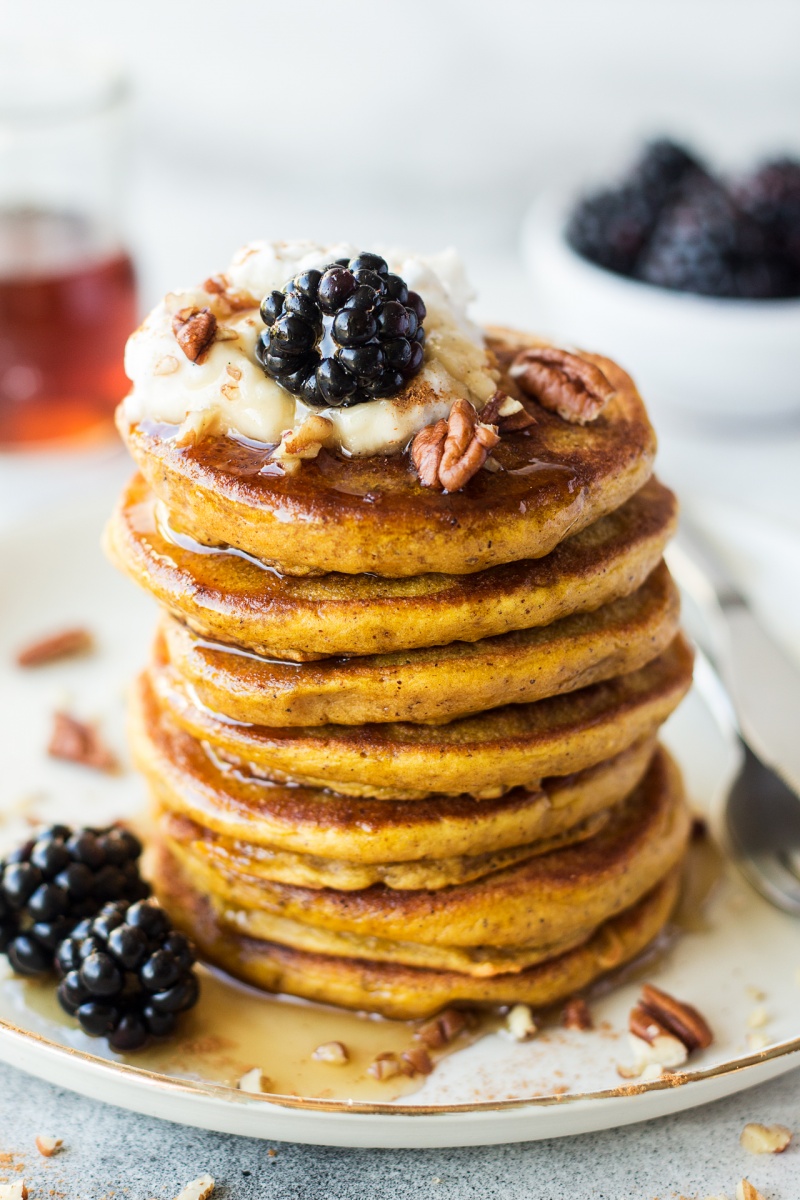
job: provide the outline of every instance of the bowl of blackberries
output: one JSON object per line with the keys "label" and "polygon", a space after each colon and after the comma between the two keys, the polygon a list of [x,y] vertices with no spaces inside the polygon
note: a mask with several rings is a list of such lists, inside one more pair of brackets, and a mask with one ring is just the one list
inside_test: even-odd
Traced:
{"label": "bowl of blackberries", "polygon": [[616,183],[569,197],[542,196],[529,212],[524,231],[524,250],[544,331],[590,350],[601,346],[630,370],[653,407],[702,420],[728,419],[735,425],[800,413],[800,158],[776,157],[733,175],[715,171],[689,147],[667,139],[651,141]]}

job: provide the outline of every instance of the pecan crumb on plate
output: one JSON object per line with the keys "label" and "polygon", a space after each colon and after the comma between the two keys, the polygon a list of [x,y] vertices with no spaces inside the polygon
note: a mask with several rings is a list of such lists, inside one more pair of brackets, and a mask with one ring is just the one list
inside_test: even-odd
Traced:
{"label": "pecan crumb on plate", "polygon": [[332,1041],[318,1045],[312,1054],[312,1058],[316,1061],[336,1065],[341,1065],[346,1064],[349,1060],[349,1054],[347,1049],[343,1043],[339,1041]]}
{"label": "pecan crumb on plate", "polygon": [[83,627],[65,628],[56,633],[43,636],[25,645],[17,652],[15,661],[19,667],[33,667],[89,652],[94,646],[92,634]]}
{"label": "pecan crumb on plate", "polygon": [[109,773],[116,772],[120,767],[115,755],[103,741],[95,726],[81,721],[62,711],[57,711],[54,715],[53,728],[47,751],[51,757],[62,759]]}

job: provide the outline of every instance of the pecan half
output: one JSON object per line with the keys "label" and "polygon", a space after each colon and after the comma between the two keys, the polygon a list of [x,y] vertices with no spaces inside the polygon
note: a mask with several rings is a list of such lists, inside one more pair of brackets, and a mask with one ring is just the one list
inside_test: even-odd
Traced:
{"label": "pecan half", "polygon": [[595,420],[616,391],[598,366],[576,354],[553,347],[525,349],[515,359],[509,371],[510,376],[517,381],[522,389],[537,400],[545,408],[556,413],[570,423],[585,424]]}
{"label": "pecan half", "polygon": [[65,658],[87,653],[93,648],[93,638],[89,631],[81,627],[67,629],[41,638],[28,644],[18,651],[16,658],[17,665],[21,667],[32,667],[50,663]]}
{"label": "pecan half", "polygon": [[[642,989],[640,1004],[632,1012],[637,1013],[641,1008],[642,1014],[682,1042],[691,1051],[707,1048],[713,1042],[713,1034],[706,1021],[696,1009],[651,985],[645,984]],[[639,1036],[644,1036],[632,1027],[631,1030]]]}
{"label": "pecan half", "polygon": [[481,412],[481,419],[483,423],[497,426],[501,434],[519,431],[536,424],[536,418],[521,402],[498,390],[489,400]]}
{"label": "pecan half", "polygon": [[217,331],[217,320],[209,308],[190,307],[177,311],[172,321],[172,329],[177,341],[187,358],[194,362],[200,362],[213,342]]}
{"label": "pecan half", "polygon": [[468,401],[460,398],[453,403],[447,421],[441,420],[419,432],[411,443],[411,457],[423,486],[454,492],[463,488],[484,464],[490,451],[501,440],[495,428],[479,420],[476,410]]}
{"label": "pecan half", "polygon": [[54,713],[54,724],[47,750],[50,756],[73,762],[102,771],[113,772],[118,771],[118,762],[112,751],[106,746],[95,727],[79,720],[62,711]]}

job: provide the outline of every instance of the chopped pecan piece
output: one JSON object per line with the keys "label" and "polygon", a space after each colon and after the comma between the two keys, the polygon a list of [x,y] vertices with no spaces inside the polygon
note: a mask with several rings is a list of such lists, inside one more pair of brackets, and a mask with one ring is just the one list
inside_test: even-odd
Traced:
{"label": "chopped pecan piece", "polygon": [[190,1182],[180,1193],[176,1200],[207,1200],[215,1190],[215,1181],[209,1174],[205,1174]]}
{"label": "chopped pecan piece", "polygon": [[52,1157],[58,1153],[62,1149],[63,1145],[62,1139],[39,1135],[35,1140],[36,1147],[40,1154],[45,1157]]}
{"label": "chopped pecan piece", "polygon": [[740,1138],[741,1147],[753,1154],[782,1153],[787,1149],[792,1140],[792,1133],[788,1128],[780,1124],[766,1125],[759,1123],[749,1123],[743,1128]]}
{"label": "chopped pecan piece", "polygon": [[400,1063],[400,1069],[402,1073],[411,1077],[418,1075],[428,1075],[434,1070],[433,1064],[425,1048],[421,1046],[416,1046],[410,1048],[402,1053]]}
{"label": "chopped pecan piece", "polygon": [[736,1200],[764,1200],[764,1196],[745,1177],[738,1182],[736,1190]]}
{"label": "chopped pecan piece", "polygon": [[385,1052],[378,1055],[367,1069],[367,1073],[380,1081],[397,1076],[401,1072],[400,1063],[397,1056],[394,1052]]}
{"label": "chopped pecan piece", "polygon": [[468,1026],[468,1018],[466,1014],[456,1009],[448,1009],[426,1022],[418,1029],[415,1035],[428,1049],[438,1049],[448,1044],[456,1038]]}
{"label": "chopped pecan piece", "polygon": [[454,492],[461,489],[483,466],[491,449],[499,442],[499,434],[491,425],[481,422],[475,409],[468,401],[460,398],[454,402],[447,420],[441,420],[421,430],[411,444],[411,457],[423,486]]}
{"label": "chopped pecan piece", "polygon": [[206,292],[217,297],[216,304],[218,309],[226,314],[259,306],[257,300],[250,294],[232,287],[228,278],[223,273],[208,277],[202,284],[202,289]]}
{"label": "chopped pecan piece", "polygon": [[118,768],[118,763],[114,754],[104,743],[95,727],[79,720],[62,711],[57,711],[54,715],[54,723],[47,753],[52,757],[63,759],[106,772],[115,772]]}
{"label": "chopped pecan piece", "polygon": [[209,308],[188,307],[178,311],[172,319],[172,329],[177,341],[187,358],[194,362],[201,362],[214,340],[217,330],[217,320]]}
{"label": "chopped pecan piece", "polygon": [[259,1067],[254,1067],[245,1073],[237,1082],[237,1088],[245,1092],[257,1094],[262,1094],[265,1089],[264,1085],[265,1081],[262,1069]]}
{"label": "chopped pecan piece", "polygon": [[84,628],[74,627],[40,638],[24,647],[16,654],[16,664],[21,667],[33,667],[85,653],[92,649],[93,641],[91,633]]}
{"label": "chopped pecan piece", "polygon": [[501,434],[519,431],[536,424],[536,418],[525,406],[522,402],[509,396],[505,392],[497,391],[489,400],[482,410],[480,415],[483,423],[497,426]]}
{"label": "chopped pecan piece", "polygon": [[[642,989],[640,1004],[633,1011],[637,1014],[639,1009],[653,1022],[681,1041],[691,1051],[707,1048],[713,1042],[713,1035],[706,1021],[696,1009],[651,985],[645,984]],[[642,1036],[631,1026],[632,1031],[638,1036]]]}
{"label": "chopped pecan piece", "polygon": [[522,1004],[516,1004],[510,1010],[506,1018],[506,1029],[509,1036],[514,1040],[520,1042],[528,1041],[534,1038],[539,1028],[529,1006]]}
{"label": "chopped pecan piece", "polygon": [[327,1063],[334,1065],[341,1065],[346,1064],[349,1060],[349,1054],[345,1045],[339,1041],[331,1041],[317,1046],[311,1057],[316,1061]]}
{"label": "chopped pecan piece", "polygon": [[556,413],[570,423],[586,424],[596,419],[616,391],[598,366],[576,354],[552,346],[525,350],[515,357],[509,372],[510,376],[517,381],[522,389],[537,400],[545,408]]}
{"label": "chopped pecan piece", "polygon": [[566,1003],[562,1012],[561,1024],[564,1028],[587,1031],[594,1028],[593,1020],[586,1001],[580,997],[573,997]]}

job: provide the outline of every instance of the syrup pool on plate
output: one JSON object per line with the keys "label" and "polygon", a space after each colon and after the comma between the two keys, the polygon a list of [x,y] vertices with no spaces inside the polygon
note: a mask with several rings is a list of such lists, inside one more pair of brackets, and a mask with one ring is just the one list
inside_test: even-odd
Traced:
{"label": "syrup pool on plate", "polygon": [[[131,1054],[112,1054],[103,1040],[86,1037],[59,1007],[52,981],[28,981],[9,975],[2,978],[0,989],[12,997],[22,1025],[74,1049],[165,1075],[236,1087],[239,1079],[256,1066],[262,1069],[264,1092],[279,1095],[345,1101],[389,1103],[420,1089],[426,1076],[409,1077],[401,1074],[379,1081],[367,1070],[379,1055],[406,1051],[421,1044],[414,1036],[421,1023],[390,1020],[282,997],[270,996],[201,967],[201,996],[199,1004],[182,1019],[178,1035]],[[488,1030],[484,1022],[461,1034],[449,1046],[429,1053],[433,1062],[466,1046]],[[325,1063],[312,1057],[317,1047],[333,1041],[342,1042],[349,1060],[342,1064]]]}

